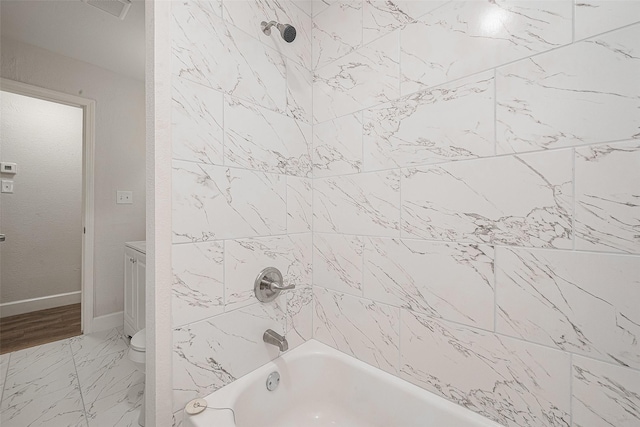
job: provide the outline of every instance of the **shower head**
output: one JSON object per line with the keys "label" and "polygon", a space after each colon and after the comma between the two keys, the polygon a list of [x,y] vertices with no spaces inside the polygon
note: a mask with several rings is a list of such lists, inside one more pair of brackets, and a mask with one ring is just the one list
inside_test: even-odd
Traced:
{"label": "shower head", "polygon": [[275,26],[279,31],[283,39],[288,43],[293,42],[296,36],[296,28],[289,24],[281,24],[274,21],[267,22],[262,20],[261,27],[264,34],[269,36],[271,33],[271,27]]}

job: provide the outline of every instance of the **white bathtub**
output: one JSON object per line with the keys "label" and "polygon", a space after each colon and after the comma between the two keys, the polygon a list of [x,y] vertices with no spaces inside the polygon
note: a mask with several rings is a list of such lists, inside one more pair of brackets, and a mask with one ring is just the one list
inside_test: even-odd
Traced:
{"label": "white bathtub", "polygon": [[[500,427],[500,425],[453,403],[348,356],[316,341],[312,340],[287,353],[264,366],[206,397],[209,409],[197,415],[184,415],[184,426],[191,427],[369,427]],[[274,371],[279,371],[281,378],[279,386],[273,391],[268,391],[266,387],[267,376]],[[236,420],[230,410],[216,410],[211,408],[233,408]]]}

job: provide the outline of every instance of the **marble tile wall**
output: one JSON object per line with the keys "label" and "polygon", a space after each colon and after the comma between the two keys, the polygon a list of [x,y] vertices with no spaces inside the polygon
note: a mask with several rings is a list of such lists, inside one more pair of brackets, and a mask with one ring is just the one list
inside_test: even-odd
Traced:
{"label": "marble tile wall", "polygon": [[313,192],[313,338],[509,426],[631,427],[640,425],[640,83],[640,2],[595,0],[483,1],[330,0],[313,2],[312,65],[314,70],[312,160]]}
{"label": "marble tile wall", "polygon": [[[312,337],[312,109],[311,2],[300,1],[179,0],[172,2],[172,33],[173,237],[172,265],[174,277],[172,298],[174,410],[176,424],[180,424],[181,410],[189,400],[206,395],[278,356],[277,349],[262,342],[262,333],[269,328],[287,335],[291,348]],[[269,266],[279,267],[287,283],[296,284],[296,290],[284,294],[272,304],[260,304],[253,295],[253,283],[258,272]],[[269,38],[259,30],[262,20],[275,20],[293,24],[297,31],[296,41],[286,44],[275,31]]]}

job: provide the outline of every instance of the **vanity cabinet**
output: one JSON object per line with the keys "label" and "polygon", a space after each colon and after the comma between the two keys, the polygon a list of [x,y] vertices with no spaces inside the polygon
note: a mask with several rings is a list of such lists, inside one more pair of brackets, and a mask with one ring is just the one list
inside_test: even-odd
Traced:
{"label": "vanity cabinet", "polygon": [[145,291],[146,269],[146,248],[143,242],[129,242],[125,244],[124,263],[124,334],[131,337],[137,332],[145,327]]}

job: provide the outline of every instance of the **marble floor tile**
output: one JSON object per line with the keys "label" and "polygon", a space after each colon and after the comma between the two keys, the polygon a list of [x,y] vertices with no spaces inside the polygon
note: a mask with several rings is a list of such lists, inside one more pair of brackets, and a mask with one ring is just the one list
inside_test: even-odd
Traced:
{"label": "marble floor tile", "polygon": [[6,386],[0,402],[1,419],[0,424],[4,427],[44,426],[49,427],[137,427],[143,387],[143,376],[127,357],[128,345],[122,337],[123,327],[109,330],[67,339],[4,355],[0,359],[0,368],[6,371]]}
{"label": "marble floor tile", "polygon": [[579,40],[599,34],[637,22],[640,22],[640,2],[632,0],[581,0],[575,4],[575,40]]}
{"label": "marble floor tile", "polygon": [[77,364],[78,376],[89,425],[98,427],[107,426],[126,426],[137,427],[137,420],[142,402],[142,396],[144,385],[144,376],[127,357],[127,351],[123,350],[97,359],[84,361]]}
{"label": "marble floor tile", "polygon": [[76,363],[80,363],[117,352],[128,349],[128,344],[123,335],[124,333],[122,326],[108,330],[86,335],[81,335],[70,339],[69,343]]}
{"label": "marble floor tile", "polygon": [[14,406],[18,403],[51,394],[58,394],[62,391],[78,386],[77,376],[68,340],[64,340],[19,351],[12,353],[6,377],[2,405],[7,406]]}
{"label": "marble floor tile", "polygon": [[82,397],[76,385],[45,395],[31,394],[28,399],[13,403],[3,402],[0,408],[0,426],[5,427],[59,427],[87,427]]}

